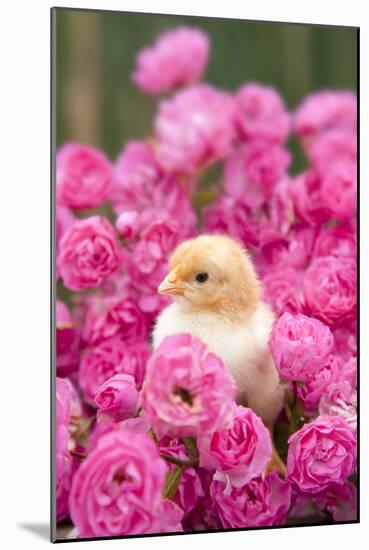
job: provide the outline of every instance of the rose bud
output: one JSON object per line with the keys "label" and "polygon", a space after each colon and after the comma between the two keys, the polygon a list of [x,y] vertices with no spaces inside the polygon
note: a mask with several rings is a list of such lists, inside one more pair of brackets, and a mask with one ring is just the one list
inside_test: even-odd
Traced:
{"label": "rose bud", "polygon": [[105,382],[98,391],[95,396],[95,402],[98,408],[98,418],[105,415],[112,418],[117,422],[133,416],[137,408],[138,394],[134,377],[130,375],[122,374],[117,374]]}

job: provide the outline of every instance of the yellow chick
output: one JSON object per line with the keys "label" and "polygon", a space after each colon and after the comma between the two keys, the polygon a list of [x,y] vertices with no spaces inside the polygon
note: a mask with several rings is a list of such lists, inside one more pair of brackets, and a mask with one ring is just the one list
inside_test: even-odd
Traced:
{"label": "yellow chick", "polygon": [[[216,235],[203,235],[194,239],[188,240],[180,244],[170,258],[170,272],[157,289],[159,293],[172,296],[174,300],[158,317],[153,332],[153,345],[155,349],[166,336],[178,333],[189,333],[201,339],[211,351],[220,357],[235,379],[238,389],[238,403],[251,407],[271,430],[278,415],[282,408],[284,399],[284,388],[281,383],[268,347],[268,342],[274,317],[272,311],[261,299],[261,285],[249,256],[236,241],[226,236]],[[286,470],[274,448],[271,468],[276,467],[282,474]]]}

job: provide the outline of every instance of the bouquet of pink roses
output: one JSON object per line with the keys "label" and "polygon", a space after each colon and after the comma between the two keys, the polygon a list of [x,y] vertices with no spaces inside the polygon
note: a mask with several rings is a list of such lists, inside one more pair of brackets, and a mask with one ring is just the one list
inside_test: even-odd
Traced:
{"label": "bouquet of pink roses", "polygon": [[[143,92],[153,95],[166,94],[158,104],[151,139],[128,142],[113,164],[104,153],[84,144],[66,143],[56,154],[56,271],[60,296],[56,310],[56,506],[58,523],[69,518],[80,537],[118,536],[134,534],[210,530],[300,523],[306,515],[318,522],[355,520],[357,338],[356,249],[356,96],[350,91],[320,91],[309,96],[290,114],[276,90],[256,83],[245,83],[235,94],[201,82],[210,52],[209,38],[199,29],[181,27],[168,32],[138,54],[132,80]],[[194,337],[184,333],[168,338],[152,353],[149,333],[158,314],[167,304],[167,298],[157,294],[157,287],[168,271],[168,256],[182,240],[203,232],[227,233],[249,250],[264,286],[264,298],[277,314],[270,338],[270,349],[282,381],[287,385],[285,408],[279,418],[279,450],[287,465],[287,478],[266,470],[272,451],[269,431],[251,409],[235,404],[235,383],[221,361]],[[308,160],[308,168],[296,177],[289,174],[291,156],[285,143],[291,132],[298,137]],[[219,167],[223,176],[209,186],[203,183],[208,167]],[[110,202],[113,213],[108,217],[96,214],[96,208]]]}

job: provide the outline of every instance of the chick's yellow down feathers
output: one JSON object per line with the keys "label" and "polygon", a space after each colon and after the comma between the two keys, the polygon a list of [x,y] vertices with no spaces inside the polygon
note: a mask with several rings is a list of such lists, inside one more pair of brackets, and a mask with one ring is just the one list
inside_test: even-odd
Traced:
{"label": "chick's yellow down feathers", "polygon": [[158,292],[173,296],[174,302],[161,312],[156,322],[153,333],[153,345],[155,349],[166,336],[178,333],[189,333],[201,339],[211,351],[220,357],[235,379],[238,389],[238,401],[252,408],[268,425],[272,425],[283,406],[284,390],[281,384],[268,347],[268,342],[274,317],[270,309],[261,299],[261,284],[256,274],[251,260],[245,250],[235,241],[227,236],[213,235],[203,235],[179,244],[170,259],[170,272],[159,287]]}

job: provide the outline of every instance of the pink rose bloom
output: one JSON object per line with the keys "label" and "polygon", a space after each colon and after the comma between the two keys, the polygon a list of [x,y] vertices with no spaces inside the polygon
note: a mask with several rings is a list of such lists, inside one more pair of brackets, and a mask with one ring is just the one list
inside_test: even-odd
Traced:
{"label": "pink rose bloom", "polygon": [[137,406],[139,393],[136,388],[135,378],[131,375],[125,374],[116,374],[102,385],[95,395],[95,402],[98,408],[98,419],[107,416],[113,418],[114,421],[118,422],[130,417],[134,416]]}
{"label": "pink rose bloom", "polygon": [[274,322],[269,342],[269,346],[277,369],[281,377],[286,380],[295,381],[304,381],[307,377],[319,372],[328,360],[332,351],[334,343],[333,336],[329,328],[319,321],[301,314],[294,315],[287,312]]}
{"label": "pink rose bloom", "polygon": [[289,445],[287,463],[287,479],[294,483],[303,491],[307,493],[314,493],[322,491],[332,483],[336,483],[342,485],[353,472],[356,464],[356,435],[354,430],[345,420],[338,416],[319,417],[315,420],[306,424],[289,438]]}
{"label": "pink rose bloom", "polygon": [[342,485],[334,483],[330,484],[327,488],[320,492],[315,494],[304,493],[296,487],[293,488],[293,501],[289,516],[295,518],[300,518],[313,515],[317,517],[318,513],[329,513],[334,521],[338,522],[345,521],[355,521],[357,518],[357,491],[355,485],[349,482],[347,482]]}
{"label": "pink rose bloom", "polygon": [[56,211],[55,226],[56,248],[56,253],[58,256],[59,244],[60,240],[63,235],[70,226],[74,223],[75,219],[74,215],[73,215],[72,211],[67,208],[57,204]]}
{"label": "pink rose bloom", "polygon": [[262,275],[270,273],[271,269],[276,269],[290,267],[298,270],[305,269],[310,261],[317,231],[314,227],[295,226],[289,233],[286,238],[282,237],[279,239],[266,244],[259,249],[258,254],[255,259],[258,271]]}
{"label": "pink rose bloom", "polygon": [[225,233],[240,241],[247,247],[260,247],[286,237],[290,229],[293,219],[289,198],[288,183],[283,180],[276,185],[270,200],[257,208],[252,208],[243,200],[238,200],[225,194],[219,196],[218,200],[204,210],[205,230],[211,233]]}
{"label": "pink rose bloom", "polygon": [[[192,229],[196,221],[196,217],[191,205],[188,195],[192,187],[192,181],[172,175],[167,175],[159,164],[153,149],[147,142],[133,141],[127,144],[116,161],[114,171],[113,207],[116,214],[128,213],[131,219],[130,224],[132,224],[132,212],[139,214],[146,211],[164,211],[174,219],[181,219],[181,224],[184,229]],[[132,238],[128,231],[127,238]],[[140,216],[135,222],[140,222]]]}
{"label": "pink rose bloom", "polygon": [[264,140],[277,143],[281,143],[285,141],[289,133],[290,125],[290,117],[280,96],[276,90],[270,87],[254,83],[250,83],[241,87],[237,93],[235,101],[236,105],[236,112],[235,121],[238,132],[241,138],[247,141],[260,138]]}
{"label": "pink rose bloom", "polygon": [[[72,212],[67,208],[57,204],[56,210],[55,227],[55,244],[56,258],[58,258],[59,250],[59,242],[62,236],[65,232],[73,223],[75,219]],[[58,266],[56,261],[56,278],[59,278]]]}
{"label": "pink rose bloom", "polygon": [[164,461],[160,458],[155,444],[149,436],[129,430],[122,430],[109,433],[100,439],[95,447],[81,465],[74,477],[69,501],[71,517],[80,537],[92,537],[117,536],[155,532],[156,517],[160,511],[166,468]]}
{"label": "pink rose bloom", "polygon": [[168,170],[187,174],[195,172],[227,156],[230,152],[234,136],[233,120],[234,104],[231,95],[206,84],[191,87],[179,92],[173,97],[160,103],[158,112],[155,122],[155,137],[158,141],[157,152],[160,163]]}
{"label": "pink rose bloom", "polygon": [[80,290],[98,286],[119,267],[121,259],[119,246],[116,237],[115,231],[106,218],[95,216],[80,220],[76,220],[63,236],[60,241],[59,250],[58,267],[65,286],[73,290]]}
{"label": "pink rose bloom", "polygon": [[356,428],[357,422],[357,390],[346,380],[338,380],[338,381],[329,385],[326,391],[322,396],[319,403],[319,416],[340,416],[346,420],[353,428]]}
{"label": "pink rose bloom", "polygon": [[272,472],[264,478],[259,477],[252,480],[247,484],[241,487],[235,487],[214,479],[210,488],[210,494],[216,505],[223,527],[228,528],[260,527],[283,524],[290,506],[291,496],[291,489],[289,481],[281,480],[276,472]]}
{"label": "pink rose bloom", "polygon": [[354,484],[346,481],[343,485],[335,484],[330,485],[322,494],[315,495],[315,499],[318,506],[323,509],[327,509],[332,516],[333,520],[337,522],[346,521],[353,521],[357,520],[357,490]]}
{"label": "pink rose bloom", "polygon": [[79,384],[84,393],[86,401],[95,406],[94,397],[99,388],[116,374],[133,376],[135,380],[137,389],[141,389],[145,371],[146,363],[150,355],[149,348],[145,342],[135,342],[128,344],[119,337],[113,337],[102,342],[97,346],[86,351],[82,356],[79,371]]}
{"label": "pink rose bloom", "polygon": [[334,332],[335,345],[335,349],[336,353],[342,357],[346,361],[352,358],[357,356],[357,329],[354,322],[351,325],[339,327]]}
{"label": "pink rose bloom", "polygon": [[97,445],[99,440],[103,437],[109,433],[116,431],[122,430],[124,422],[115,422],[112,418],[106,417],[95,423],[94,424],[88,435],[88,443],[87,448],[89,454]]}
{"label": "pink rose bloom", "polygon": [[205,345],[198,339],[188,334],[179,334],[166,337],[149,360],[141,395],[141,404],[153,426],[154,431],[159,435],[171,435],[176,437],[205,435],[230,426],[233,420],[234,411],[235,383],[219,358],[208,351]]}
{"label": "pink rose bloom", "polygon": [[348,163],[355,164],[357,159],[357,137],[355,133],[351,131],[339,130],[333,130],[324,132],[315,139],[308,150],[307,155],[313,168],[323,175],[338,163]]}
{"label": "pink rose bloom", "polygon": [[355,261],[343,258],[339,258],[331,257],[318,258],[313,261],[305,274],[303,281],[303,289],[307,311],[313,316],[327,324],[335,326],[345,321],[348,321],[356,315],[357,296],[356,278],[356,265]]}
{"label": "pink rose bloom", "polygon": [[[198,468],[186,467],[182,473],[181,480],[176,494],[174,498],[175,503],[184,511],[184,516],[187,516],[194,508],[199,499],[205,496],[200,477]],[[177,439],[170,440],[169,438],[165,437],[161,439],[159,446],[160,452],[162,456],[164,455],[181,460],[186,461],[190,460],[184,444]],[[167,462],[168,469],[171,470],[175,468],[175,465]]]}
{"label": "pink rose bloom", "polygon": [[346,224],[348,225],[340,225],[327,228],[322,228],[314,243],[313,256],[320,257],[331,256],[335,256],[339,258],[356,258],[357,249],[356,230],[352,225]]}
{"label": "pink rose bloom", "polygon": [[115,227],[118,233],[123,237],[129,240],[137,236],[141,228],[139,212],[135,211],[123,211],[118,217],[115,223]]}
{"label": "pink rose bloom", "polygon": [[327,206],[323,201],[321,192],[322,186],[322,180],[317,172],[311,170],[301,174],[294,179],[291,191],[295,212],[300,219],[310,225],[316,225],[320,226],[327,222],[331,217],[331,213]]}
{"label": "pink rose bloom", "polygon": [[162,33],[153,45],[140,51],[136,58],[136,67],[132,77],[135,84],[145,92],[152,95],[170,91],[182,86],[188,85],[197,81],[202,77],[208,61],[210,45],[207,35],[199,29],[183,26]]}
{"label": "pink rose bloom", "polygon": [[229,195],[237,199],[241,200],[251,208],[258,207],[269,199],[276,184],[286,177],[286,170],[290,162],[290,155],[286,149],[277,144],[271,144],[267,142],[259,140],[255,140],[242,146],[229,157],[225,164],[224,179],[225,177],[225,188]]}
{"label": "pink rose bloom", "polygon": [[82,413],[76,393],[70,381],[67,379],[56,378],[56,509],[57,521],[60,521],[69,515],[68,499],[73,476],[78,466],[78,461],[71,455],[70,450],[75,444],[72,440],[73,425],[78,421]]}
{"label": "pink rose bloom", "polygon": [[64,377],[69,376],[76,371],[79,363],[79,332],[76,327],[69,310],[65,304],[61,301],[57,300],[56,303],[56,361],[57,373],[59,377]]}
{"label": "pink rose bloom", "polygon": [[144,317],[134,301],[126,294],[114,296],[108,296],[104,298],[94,298],[89,301],[82,335],[85,342],[92,346],[96,345],[114,336],[120,336],[125,343],[133,343],[144,340],[147,336],[148,332],[148,328]]}
{"label": "pink rose bloom", "polygon": [[221,195],[218,199],[209,206],[203,209],[204,219],[204,230],[208,233],[223,233],[228,235],[241,242],[246,246],[256,246],[258,238],[257,231],[257,225],[251,219],[251,209],[242,202],[235,199],[227,195]]}
{"label": "pink rose bloom", "polygon": [[60,239],[66,231],[74,222],[76,218],[74,216],[71,210],[67,208],[57,204],[56,211],[56,219],[55,221],[56,225],[55,229],[56,235],[56,248],[58,251],[58,246]]}
{"label": "pink rose bloom", "polygon": [[140,233],[138,241],[128,248],[125,254],[125,268],[131,280],[131,284],[139,290],[141,289],[145,292],[149,286],[157,295],[157,288],[167,273],[169,256],[182,239],[183,234],[183,230],[179,222],[169,217],[164,213],[156,212],[155,216],[151,217],[147,221],[147,223]]}
{"label": "pink rose bloom", "polygon": [[185,531],[191,531],[218,530],[222,529],[222,526],[216,506],[210,496],[207,494],[206,496],[199,500],[195,508],[188,515],[184,520],[183,524]]}
{"label": "pink rose bloom", "polygon": [[345,221],[350,220],[355,216],[357,207],[357,168],[355,163],[346,163],[342,162],[337,164],[329,170],[322,181],[321,192],[322,201],[324,205],[330,212],[332,217]]}
{"label": "pink rose bloom", "polygon": [[301,312],[303,305],[303,296],[301,287],[302,277],[302,272],[290,267],[285,268],[281,266],[274,269],[265,275],[263,281],[264,293],[264,297],[266,301],[273,309],[277,316],[279,316],[286,312],[293,314]]}
{"label": "pink rose bloom", "polygon": [[112,190],[113,180],[112,168],[111,164],[105,155],[96,149],[83,145],[72,143],[68,143],[58,151],[56,159],[56,199],[58,204],[74,209],[94,208],[99,206],[110,198]]}
{"label": "pink rose bloom", "polygon": [[144,434],[149,434],[150,426],[144,414],[142,413],[137,416],[126,419],[122,421],[116,422],[113,419],[106,416],[95,423],[92,429],[88,435],[88,453],[97,446],[99,440],[107,434],[113,432],[127,429]]}
{"label": "pink rose bloom", "polygon": [[163,498],[160,505],[155,519],[155,523],[152,529],[152,532],[159,533],[179,533],[183,532],[182,522],[184,515],[183,511],[174,501]]}
{"label": "pink rose bloom", "polygon": [[342,130],[356,132],[357,114],[357,104],[356,95],[350,91],[338,91],[325,90],[308,95],[295,112],[293,120],[293,126],[294,130],[303,141],[307,149],[316,137],[324,132],[332,130]]}
{"label": "pink rose bloom", "polygon": [[262,474],[271,456],[272,450],[269,431],[264,425],[261,419],[250,409],[242,406],[237,406],[233,425],[231,428],[216,432],[207,436],[201,436],[196,440],[200,455],[200,466],[216,469],[215,479],[226,482],[230,481],[234,487],[240,487],[246,484],[253,478]]}
{"label": "pink rose bloom", "polygon": [[341,369],[343,368],[343,361],[341,357],[333,355],[331,355],[324,366],[319,371],[306,376],[303,385],[297,387],[297,395],[303,404],[306,415],[315,414],[318,408],[320,399],[330,385],[334,383],[338,377]]}

